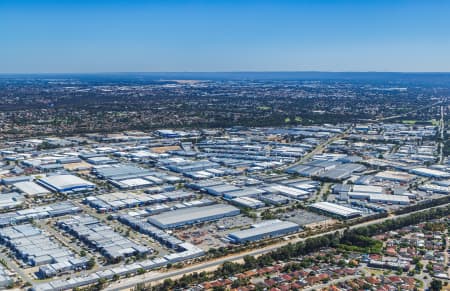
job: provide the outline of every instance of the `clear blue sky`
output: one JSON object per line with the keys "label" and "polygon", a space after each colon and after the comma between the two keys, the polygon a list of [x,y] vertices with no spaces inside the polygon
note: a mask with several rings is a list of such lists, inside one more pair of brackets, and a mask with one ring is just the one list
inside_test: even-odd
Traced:
{"label": "clear blue sky", "polygon": [[71,0],[0,0],[0,72],[6,73],[65,72],[222,71],[444,71],[450,71],[450,1],[428,0],[378,0],[333,1],[317,0],[305,1],[261,0],[253,1],[239,0],[180,1],[163,0],[159,1]]}

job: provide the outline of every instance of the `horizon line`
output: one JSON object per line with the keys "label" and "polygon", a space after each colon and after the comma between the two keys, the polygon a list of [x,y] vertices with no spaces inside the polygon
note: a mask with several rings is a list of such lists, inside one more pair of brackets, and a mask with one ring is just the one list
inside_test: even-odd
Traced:
{"label": "horizon line", "polygon": [[450,71],[330,71],[322,70],[318,71],[312,70],[299,71],[289,70],[267,70],[262,71],[242,70],[235,70],[233,71],[108,71],[86,72],[0,72],[0,75],[63,75],[78,74],[85,75],[108,74],[231,74],[254,73],[262,73],[260,74],[269,73],[329,73],[333,74],[358,73],[364,74],[366,73],[389,74],[450,74]]}

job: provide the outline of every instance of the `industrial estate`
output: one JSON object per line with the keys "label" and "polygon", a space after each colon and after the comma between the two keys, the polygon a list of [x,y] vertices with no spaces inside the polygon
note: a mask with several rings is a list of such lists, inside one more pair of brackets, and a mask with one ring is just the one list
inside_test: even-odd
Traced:
{"label": "industrial estate", "polygon": [[[123,130],[97,129],[76,132],[73,127],[58,134],[52,130],[45,133],[35,133],[48,122],[41,120],[35,128],[26,120],[14,126],[21,114],[13,115],[14,109],[5,114],[1,128],[5,138],[0,141],[0,288],[41,291],[64,290],[414,290],[443,287],[449,279],[448,238],[450,207],[450,172],[447,92],[413,87],[410,99],[403,96],[410,83],[402,87],[374,84],[362,89],[364,107],[353,96],[353,106],[343,95],[349,82],[288,81],[266,81],[274,86],[266,91],[289,93],[293,99],[306,99],[308,94],[325,95],[320,101],[313,98],[309,106],[318,108],[309,118],[287,116],[271,125],[241,124],[219,127],[211,123],[136,129],[134,124]],[[63,79],[64,92],[107,90],[153,92],[160,89],[185,92],[190,90],[208,98],[192,99],[202,105],[209,97],[216,105],[221,99],[217,92],[254,90],[255,95],[262,94],[261,82],[208,81],[166,81],[145,87],[118,85],[102,87],[72,84]],[[258,104],[258,116],[267,111],[291,114],[285,101]],[[354,112],[348,119],[324,112],[327,97],[335,104],[344,99],[342,112]],[[382,104],[383,94],[398,94],[410,101]],[[57,120],[58,112],[48,108],[48,113]],[[370,108],[371,93],[378,105]],[[251,114],[247,105],[240,117]],[[360,85],[359,81],[351,84],[350,92]],[[372,113],[364,118],[361,114],[364,110]],[[241,114],[236,110],[229,118]]]}

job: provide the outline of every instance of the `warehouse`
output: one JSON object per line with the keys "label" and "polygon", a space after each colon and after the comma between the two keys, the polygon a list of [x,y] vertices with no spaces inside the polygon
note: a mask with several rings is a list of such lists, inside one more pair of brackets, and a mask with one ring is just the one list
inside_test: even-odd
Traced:
{"label": "warehouse", "polygon": [[217,163],[211,162],[207,160],[204,160],[200,161],[188,161],[181,163],[175,163],[165,166],[169,169],[175,172],[180,173],[186,173],[205,170],[209,169],[218,168],[221,166]]}
{"label": "warehouse", "polygon": [[276,194],[268,194],[270,195],[265,195],[260,197],[260,199],[266,203],[278,206],[289,203],[289,199],[284,196]]}
{"label": "warehouse", "polygon": [[354,192],[363,192],[375,194],[380,194],[384,192],[384,191],[383,187],[379,186],[365,185],[353,185],[352,190]]}
{"label": "warehouse", "polygon": [[101,212],[112,211],[116,211],[123,208],[127,208],[140,206],[149,204],[155,201],[148,195],[138,193],[116,192],[95,196],[90,196],[85,198],[84,201],[87,204]]}
{"label": "warehouse", "polygon": [[314,176],[318,175],[324,171],[324,169],[320,167],[311,166],[302,164],[303,165],[296,165],[291,167],[286,170],[286,173],[293,174],[297,174],[301,176],[308,177]]}
{"label": "warehouse", "polygon": [[450,178],[450,173],[438,170],[426,168],[416,168],[410,170],[411,173],[419,175],[424,177],[441,178]]}
{"label": "warehouse", "polygon": [[238,215],[241,211],[237,208],[229,205],[221,204],[216,204],[208,206],[200,207],[185,208],[167,212],[152,216],[147,220],[152,224],[162,229],[174,228],[181,227],[186,225],[190,225],[203,222],[217,220],[226,217]]}
{"label": "warehouse", "polygon": [[325,172],[318,175],[318,177],[326,179],[337,180],[343,180],[351,176],[352,173],[357,172],[361,172],[367,169],[363,165],[351,163],[346,163],[348,164],[342,164],[333,169],[325,171]]}
{"label": "warehouse", "polygon": [[205,189],[208,187],[210,187],[224,184],[223,181],[213,179],[215,180],[208,180],[197,182],[190,183],[186,183],[186,185],[185,186],[195,190],[207,191]]}
{"label": "warehouse", "polygon": [[38,183],[51,190],[56,192],[63,193],[68,193],[86,191],[95,189],[95,184],[85,180],[73,175],[67,174],[58,175],[50,176],[37,180]]}
{"label": "warehouse", "polygon": [[12,285],[14,282],[11,272],[2,265],[0,265],[0,288],[5,288],[6,290],[8,286],[12,286]]}
{"label": "warehouse", "polygon": [[134,189],[152,186],[154,183],[150,181],[140,178],[129,178],[131,179],[126,179],[118,181],[119,180],[113,180],[109,181],[115,186],[121,189]]}
{"label": "warehouse", "polygon": [[333,203],[327,202],[318,202],[310,205],[311,209],[331,216],[346,219],[348,219],[360,216],[362,213],[361,211],[353,209],[352,208]]}
{"label": "warehouse", "polygon": [[265,188],[266,191],[273,194],[280,194],[293,199],[303,200],[309,198],[310,194],[309,192],[299,189],[282,185],[279,185],[275,184]]}
{"label": "warehouse", "polygon": [[234,191],[238,191],[242,189],[240,188],[230,184],[219,184],[219,185],[207,187],[204,188],[207,193],[216,196],[222,196],[226,193],[230,193]]}
{"label": "warehouse", "polygon": [[377,173],[374,177],[381,180],[386,180],[395,182],[399,182],[403,183],[410,182],[416,178],[415,176],[410,174],[396,171],[384,171]]}
{"label": "warehouse", "polygon": [[59,216],[81,212],[81,208],[69,201],[64,201],[42,206],[37,206],[33,208],[19,210],[17,211],[5,213],[0,214],[0,227],[10,226],[9,225],[22,223],[34,219],[39,219]]}
{"label": "warehouse", "polygon": [[426,184],[419,185],[418,188],[419,190],[424,191],[428,193],[448,194],[450,194],[450,190],[449,186],[442,186],[436,183],[424,183]]}
{"label": "warehouse", "polygon": [[93,172],[100,178],[114,180],[121,180],[134,178],[138,178],[147,176],[152,175],[152,171],[131,165],[125,164],[114,164],[116,165],[104,166],[98,167],[93,169]]}
{"label": "warehouse", "polygon": [[37,196],[46,195],[50,193],[48,190],[32,181],[25,181],[23,182],[19,182],[14,184],[13,186],[23,193],[28,196]]}
{"label": "warehouse", "polygon": [[177,183],[182,180],[178,177],[159,172],[147,170],[133,165],[123,164],[115,164],[117,165],[100,166],[93,169],[93,173],[99,178],[108,180],[112,184],[117,187],[121,189],[129,189],[147,187],[152,186],[156,184],[163,184],[164,182],[171,183]]}
{"label": "warehouse", "polygon": [[265,206],[265,204],[259,200],[249,197],[239,197],[231,200],[232,203],[234,204],[242,207],[255,209],[260,208]]}
{"label": "warehouse", "polygon": [[4,210],[16,208],[20,206],[25,202],[25,198],[23,194],[20,194],[16,192],[13,192],[9,193],[2,193],[0,196],[0,210]]}
{"label": "warehouse", "polygon": [[93,165],[100,165],[113,164],[118,163],[118,161],[110,158],[106,156],[97,156],[95,157],[91,157],[86,159],[87,162]]}
{"label": "warehouse", "polygon": [[[68,271],[80,266],[80,264],[75,265],[71,263],[75,258],[75,254],[69,249],[56,242],[44,232],[37,228],[29,224],[21,225],[4,228],[0,230],[0,238],[3,244],[7,245],[10,249],[14,250],[17,257],[24,261],[24,262],[33,266],[38,266],[50,264],[64,263],[67,267]],[[87,262],[87,258],[81,261],[81,267]],[[56,271],[61,270],[58,268],[52,268]]]}
{"label": "warehouse", "polygon": [[254,187],[249,187],[234,191],[224,193],[223,196],[224,199],[228,200],[236,198],[247,197],[255,198],[265,193],[265,191]]}
{"label": "warehouse", "polygon": [[410,203],[409,197],[407,196],[396,195],[384,194],[370,194],[369,201],[373,203],[380,203],[391,204],[406,205]]}
{"label": "warehouse", "polygon": [[287,221],[275,220],[269,220],[259,224],[254,224],[251,228],[231,233],[226,237],[233,243],[242,243],[255,241],[263,239],[277,237],[291,233],[299,232],[300,228],[299,225],[295,223]]}
{"label": "warehouse", "polygon": [[302,190],[309,192],[313,192],[317,190],[320,186],[320,182],[311,180],[305,180],[305,181],[290,183],[288,183],[289,186]]}
{"label": "warehouse", "polygon": [[372,203],[398,204],[405,205],[410,203],[408,196],[402,195],[379,194],[361,192],[348,192],[348,197],[352,199],[362,200],[366,200]]}
{"label": "warehouse", "polygon": [[108,260],[116,260],[135,255],[144,255],[150,253],[152,250],[133,241],[123,236],[116,232],[109,226],[101,222],[97,218],[87,215],[80,216],[73,216],[70,218],[61,220],[56,223],[62,229],[76,237],[82,241],[88,246],[94,248],[103,254]]}
{"label": "warehouse", "polygon": [[1,180],[4,185],[11,185],[20,182],[30,181],[34,179],[33,178],[32,176],[16,176],[12,177],[6,177]]}

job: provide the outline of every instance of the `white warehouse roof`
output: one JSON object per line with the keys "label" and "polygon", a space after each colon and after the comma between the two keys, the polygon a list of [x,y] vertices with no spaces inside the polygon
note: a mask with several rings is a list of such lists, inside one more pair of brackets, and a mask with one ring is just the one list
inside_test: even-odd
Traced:
{"label": "white warehouse roof", "polygon": [[15,187],[19,190],[27,195],[32,196],[38,195],[42,195],[50,193],[50,191],[39,185],[34,182],[30,181],[26,181],[24,182],[19,182],[14,184],[14,188]]}
{"label": "white warehouse roof", "polygon": [[312,204],[310,207],[332,214],[347,218],[361,215],[362,213],[361,211],[337,204],[328,202],[319,202]]}
{"label": "white warehouse roof", "polygon": [[95,184],[73,175],[67,174],[59,175],[50,176],[42,178],[37,181],[44,186],[52,190],[59,192],[78,191],[91,189],[95,188]]}

